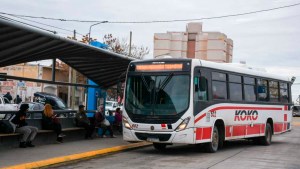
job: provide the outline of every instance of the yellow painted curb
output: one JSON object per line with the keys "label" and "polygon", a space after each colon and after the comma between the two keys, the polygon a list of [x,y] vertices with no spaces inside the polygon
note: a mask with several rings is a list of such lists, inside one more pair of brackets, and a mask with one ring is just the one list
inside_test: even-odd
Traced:
{"label": "yellow painted curb", "polygon": [[2,169],[30,169],[44,167],[60,163],[68,162],[85,158],[90,158],[99,155],[103,155],[109,153],[125,150],[136,148],[138,147],[150,145],[151,144],[146,142],[142,142],[140,143],[133,143],[128,145],[124,145],[108,148],[92,151],[76,154],[65,156],[57,157],[44,160],[27,163],[11,166],[5,167]]}

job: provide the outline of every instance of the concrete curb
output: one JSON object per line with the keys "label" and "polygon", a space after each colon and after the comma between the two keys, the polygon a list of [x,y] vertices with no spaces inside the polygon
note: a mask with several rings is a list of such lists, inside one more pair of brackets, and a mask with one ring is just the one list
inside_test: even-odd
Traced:
{"label": "concrete curb", "polygon": [[101,149],[87,152],[76,154],[58,157],[33,162],[20,164],[12,166],[10,166],[2,168],[3,169],[28,169],[39,168],[57,164],[62,163],[74,161],[87,158],[91,158],[96,156],[121,151],[132,149],[145,146],[151,145],[150,143],[146,142],[141,142],[139,143],[134,143],[127,145],[116,146],[114,147]]}

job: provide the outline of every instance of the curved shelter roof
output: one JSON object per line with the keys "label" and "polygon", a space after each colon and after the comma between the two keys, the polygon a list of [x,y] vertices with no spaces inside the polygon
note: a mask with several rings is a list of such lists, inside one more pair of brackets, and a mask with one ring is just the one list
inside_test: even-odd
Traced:
{"label": "curved shelter roof", "polygon": [[124,81],[126,72],[128,65],[132,59],[125,56],[114,53],[79,42],[62,37],[13,22],[7,21],[0,18],[0,67],[8,66],[26,62],[36,61],[56,58],[61,60],[96,83],[102,88],[106,88],[116,84],[120,81],[118,80]]}

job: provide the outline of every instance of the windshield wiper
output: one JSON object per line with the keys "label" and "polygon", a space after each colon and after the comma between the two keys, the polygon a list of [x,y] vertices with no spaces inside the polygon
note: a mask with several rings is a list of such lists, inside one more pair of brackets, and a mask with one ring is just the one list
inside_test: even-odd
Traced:
{"label": "windshield wiper", "polygon": [[143,74],[141,74],[142,80],[142,81],[146,87],[149,93],[151,90],[151,89],[147,82],[146,82],[145,78]]}
{"label": "windshield wiper", "polygon": [[159,85],[157,89],[156,88],[156,93],[163,89],[164,89],[171,79],[173,77],[174,73],[170,73],[168,76],[168,78],[167,76],[161,84],[159,84]]}

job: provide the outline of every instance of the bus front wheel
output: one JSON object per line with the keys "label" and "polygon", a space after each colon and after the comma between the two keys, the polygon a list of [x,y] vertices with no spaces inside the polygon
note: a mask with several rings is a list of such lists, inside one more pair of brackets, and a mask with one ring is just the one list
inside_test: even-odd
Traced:
{"label": "bus front wheel", "polygon": [[167,144],[159,143],[153,143],[154,148],[157,150],[162,151],[166,149]]}
{"label": "bus front wheel", "polygon": [[207,152],[212,153],[213,153],[217,152],[219,145],[219,141],[220,141],[219,137],[220,137],[218,128],[216,127],[218,126],[214,126],[212,136],[212,141],[208,143],[207,142],[205,146],[207,151]]}

